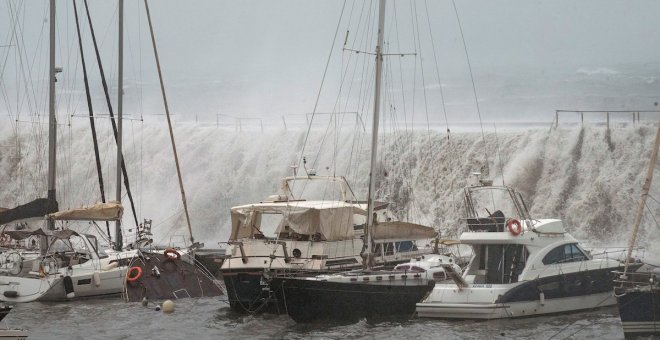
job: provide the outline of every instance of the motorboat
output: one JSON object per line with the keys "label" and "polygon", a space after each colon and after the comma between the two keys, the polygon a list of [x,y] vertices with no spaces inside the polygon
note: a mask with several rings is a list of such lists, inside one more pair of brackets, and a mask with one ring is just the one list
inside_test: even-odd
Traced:
{"label": "motorboat", "polygon": [[478,179],[481,174],[473,174],[473,184],[464,189],[467,229],[460,237],[460,245],[472,247],[473,255],[462,276],[455,276],[451,283],[436,284],[431,293],[422,301],[417,304],[417,314],[421,317],[456,319],[490,319],[509,318],[584,310],[616,304],[612,289],[612,271],[622,268],[623,263],[612,258],[595,259],[567,231],[562,221],[557,219],[535,219],[531,217],[521,194],[508,186],[492,186],[492,181]]}
{"label": "motorboat", "polygon": [[[220,269],[225,284],[229,301],[234,310],[246,312],[262,311],[266,309],[283,311],[282,306],[272,303],[277,301],[273,293],[278,289],[271,284],[270,279],[277,276],[312,276],[362,268],[367,207],[367,203],[356,200],[345,177],[309,175],[285,177],[281,183],[281,193],[259,203],[238,206],[231,209],[232,227],[225,258]],[[375,238],[374,262],[376,266],[392,268],[396,265],[433,252],[437,232],[432,228],[411,223],[396,221],[385,203],[377,202],[374,209],[377,224],[374,228]],[[294,188],[310,181],[316,183],[321,182],[337,190],[337,198],[305,200],[302,195],[294,195]]]}

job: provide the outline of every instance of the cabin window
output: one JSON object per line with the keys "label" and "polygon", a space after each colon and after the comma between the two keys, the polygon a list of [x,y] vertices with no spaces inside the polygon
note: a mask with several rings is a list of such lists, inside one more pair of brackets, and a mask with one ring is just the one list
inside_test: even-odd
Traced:
{"label": "cabin window", "polygon": [[585,261],[589,258],[584,254],[584,252],[575,244],[567,244],[556,247],[552,250],[544,257],[542,261],[545,265],[561,263]]}
{"label": "cabin window", "polygon": [[397,252],[404,252],[417,251],[418,249],[414,243],[413,241],[403,241],[399,242],[395,242],[395,246],[397,250]]}

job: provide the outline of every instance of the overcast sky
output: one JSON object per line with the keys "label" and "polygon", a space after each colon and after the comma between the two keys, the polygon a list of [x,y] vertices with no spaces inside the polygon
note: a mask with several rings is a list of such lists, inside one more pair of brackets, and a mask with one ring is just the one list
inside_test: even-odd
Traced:
{"label": "overcast sky", "polygon": [[[479,99],[486,119],[494,119],[501,115],[515,118],[532,114],[543,115],[557,108],[606,109],[649,109],[659,88],[655,77],[660,75],[660,1],[564,1],[496,0],[466,1],[456,0],[474,75]],[[348,29],[350,41],[359,36],[359,14],[375,8],[375,2],[286,0],[282,1],[185,1],[162,0],[149,2],[172,111],[190,118],[195,114],[214,122],[216,113],[249,116],[275,116],[312,111],[339,18],[343,14],[319,111],[331,110],[337,91],[342,64],[348,52],[340,51]],[[424,63],[425,83],[435,101],[430,104],[432,110],[439,111],[435,60],[442,80],[450,117],[463,120],[467,111],[474,117],[473,96],[466,56],[451,1],[388,1],[387,30],[391,52],[416,52],[417,56],[404,58],[404,73],[413,73],[416,58]],[[45,111],[45,85],[41,83],[47,71],[48,1],[21,1],[1,0],[0,7],[0,45],[14,45],[0,48],[3,96],[0,111]],[[126,98],[128,111],[150,113],[162,111],[143,1],[126,0]],[[58,85],[60,109],[85,113],[79,57],[71,1],[58,0],[58,64],[65,68]],[[111,88],[116,85],[116,1],[90,0],[91,14]],[[87,22],[83,20],[84,48],[98,110],[104,110]],[[32,80],[33,108],[29,110],[25,99],[20,105],[15,92],[24,90],[27,77]],[[412,10],[418,12],[420,48],[412,44]],[[427,14],[431,22],[430,29],[426,23]],[[12,25],[17,16],[19,25]]]}

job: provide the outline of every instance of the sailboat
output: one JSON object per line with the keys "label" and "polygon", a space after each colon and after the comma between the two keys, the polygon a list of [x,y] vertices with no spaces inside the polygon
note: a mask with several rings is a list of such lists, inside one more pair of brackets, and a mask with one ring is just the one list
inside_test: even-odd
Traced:
{"label": "sailboat", "polygon": [[[375,181],[382,73],[385,8],[385,0],[380,0],[377,40],[375,55],[376,60],[375,75],[374,106],[371,148],[371,156],[368,194],[367,198],[366,233],[364,240],[366,248],[363,254],[363,262],[365,269],[330,275],[322,275],[311,277],[291,277],[279,276],[271,279],[271,286],[275,288],[277,296],[283,303],[287,313],[295,322],[311,322],[321,319],[355,321],[364,318],[399,315],[410,316],[415,312],[415,304],[423,299],[435,286],[434,276],[429,277],[418,272],[373,270],[374,250],[373,243],[377,226],[374,219],[376,207],[375,195]],[[442,266],[438,270],[445,270]]]}
{"label": "sailboat", "polygon": [[639,205],[635,218],[633,230],[629,241],[624,268],[622,272],[617,272],[614,282],[614,290],[625,338],[648,337],[660,337],[660,278],[657,273],[634,271],[635,264],[631,263],[631,256],[636,240],[643,213],[646,206],[646,198],[648,197],[660,145],[660,124],[656,133],[655,143],[652,151]]}
{"label": "sailboat", "polygon": [[[341,176],[323,176],[312,174],[306,176],[293,176],[282,179],[280,186],[281,192],[261,202],[243,205],[231,208],[232,230],[226,255],[220,270],[223,277],[231,307],[238,312],[283,311],[285,306],[273,294],[279,289],[268,280],[276,276],[312,276],[361,268],[367,210],[366,202],[358,201],[345,178]],[[430,254],[435,250],[431,242],[438,236],[436,231],[430,227],[395,220],[386,203],[376,201],[374,211],[378,225],[374,234],[375,250],[374,265],[391,268],[398,264]],[[291,190],[302,182],[324,184],[339,193],[336,199],[315,200],[304,195],[294,195]]]}
{"label": "sailboat", "polygon": [[[13,240],[21,240],[29,238],[40,238],[40,255],[33,259],[25,259],[20,252],[12,258],[11,270],[4,272],[0,279],[0,301],[11,302],[54,301],[85,297],[119,294],[122,292],[124,277],[128,268],[126,260],[136,256],[136,250],[118,251],[108,255],[100,246],[96,236],[79,233],[69,229],[56,230],[55,221],[117,221],[121,219],[124,209],[118,201],[98,204],[77,209],[58,211],[56,201],[56,156],[57,125],[55,113],[55,84],[56,80],[55,55],[55,1],[50,1],[50,40],[49,115],[49,146],[48,197],[46,201],[40,201],[48,213],[40,215],[45,217],[47,228],[30,231],[3,231]],[[25,218],[36,215],[38,206],[31,209],[20,207],[16,210],[23,213],[13,217]]]}
{"label": "sailboat", "polygon": [[[123,161],[121,142],[122,111],[121,106],[121,90],[119,96],[117,152],[117,201],[97,204],[83,208],[52,212],[46,215],[47,229],[38,229],[34,231],[4,231],[11,240],[40,239],[40,254],[34,259],[25,259],[24,253],[12,252],[5,257],[12,262],[3,264],[5,270],[0,277],[0,301],[12,302],[55,301],[104,296],[126,294],[129,301],[136,301],[130,297],[159,299],[222,295],[222,289],[206,269],[196,264],[193,255],[174,249],[159,250],[149,247],[142,249],[137,241],[133,247],[123,247],[121,225],[123,210],[121,203],[121,165]],[[55,210],[49,202],[55,202],[56,125],[54,106],[54,52],[55,42],[54,37],[55,3],[51,0],[51,71],[49,155],[49,188],[47,201],[38,201],[48,211]],[[114,249],[103,249],[95,236],[76,232],[69,229],[55,230],[55,221],[99,221],[116,221]],[[120,46],[119,67],[119,87],[121,88],[123,56],[122,50],[123,38],[123,0],[119,0],[119,42]],[[43,210],[35,211],[38,207],[29,206],[33,209],[20,207],[11,219],[38,216]],[[136,287],[139,293],[128,294],[132,287]],[[143,270],[145,275],[140,277]],[[153,272],[148,276],[147,271]]]}

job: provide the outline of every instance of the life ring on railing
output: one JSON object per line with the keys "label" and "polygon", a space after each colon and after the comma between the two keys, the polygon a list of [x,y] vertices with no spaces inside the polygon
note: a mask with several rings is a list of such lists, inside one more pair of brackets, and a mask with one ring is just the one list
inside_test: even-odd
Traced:
{"label": "life ring on railing", "polygon": [[126,281],[129,282],[134,282],[139,279],[142,275],[142,268],[137,266],[134,266],[129,269],[126,276]]}
{"label": "life ring on railing", "polygon": [[522,226],[521,222],[515,219],[509,219],[507,222],[507,227],[509,231],[512,235],[517,236],[521,234],[522,232]]}
{"label": "life ring on railing", "polygon": [[180,253],[176,250],[173,248],[169,248],[164,251],[164,256],[165,256],[167,260],[179,260],[181,257]]}

